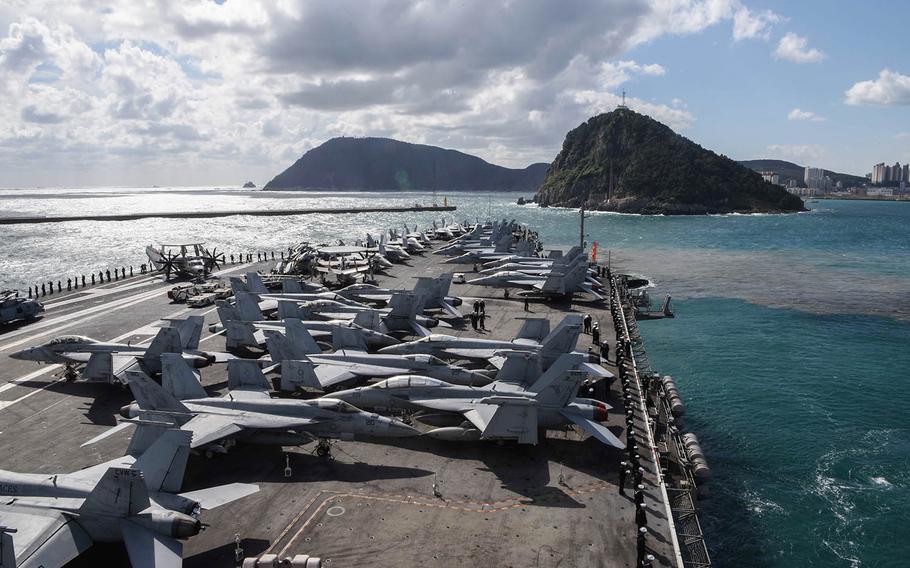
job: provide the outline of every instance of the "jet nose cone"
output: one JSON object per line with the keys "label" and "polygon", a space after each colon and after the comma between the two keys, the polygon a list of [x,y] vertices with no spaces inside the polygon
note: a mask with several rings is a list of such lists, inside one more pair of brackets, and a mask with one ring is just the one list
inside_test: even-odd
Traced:
{"label": "jet nose cone", "polygon": [[383,347],[378,350],[378,353],[385,354],[401,354],[405,352],[403,345],[388,345],[390,346]]}
{"label": "jet nose cone", "polygon": [[37,348],[31,347],[9,354],[9,357],[14,359],[21,360],[37,360],[36,349]]}

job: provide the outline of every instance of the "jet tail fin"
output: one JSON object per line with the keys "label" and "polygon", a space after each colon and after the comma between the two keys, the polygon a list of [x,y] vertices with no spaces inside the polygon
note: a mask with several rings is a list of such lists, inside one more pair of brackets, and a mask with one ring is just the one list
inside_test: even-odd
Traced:
{"label": "jet tail fin", "polygon": [[170,327],[166,327],[160,329],[150,344],[143,357],[147,364],[157,361],[160,356],[164,353],[182,353],[181,338],[178,330]]}
{"label": "jet tail fin", "polygon": [[286,336],[286,335],[274,330],[266,330],[264,332],[266,339],[266,347],[273,363],[277,364],[281,361],[295,359],[295,350]]}
{"label": "jet tail fin", "polygon": [[582,315],[572,314],[566,316],[553,331],[548,334],[541,342],[541,354],[546,355],[554,355],[568,353],[574,350],[581,332],[582,324]]}
{"label": "jet tail fin", "polygon": [[334,351],[345,350],[351,350],[367,352],[368,350],[363,334],[357,329],[343,326],[339,326],[332,329],[332,345]]}
{"label": "jet tail fin", "polygon": [[229,349],[239,347],[256,347],[260,345],[260,340],[256,335],[256,331],[253,325],[249,322],[237,321],[229,321],[225,323],[225,331],[226,347]]}
{"label": "jet tail fin", "polygon": [[107,470],[80,507],[79,512],[112,517],[124,518],[136,514],[150,506],[149,493],[142,472],[136,469],[120,468],[112,467]]}
{"label": "jet tail fin", "polygon": [[197,375],[180,354],[166,353],[161,356],[162,368],[162,386],[164,390],[179,400],[183,400],[208,397],[208,395],[200,383]]}
{"label": "jet tail fin", "polygon": [[13,535],[18,530],[12,527],[0,526],[0,568],[17,568],[17,563],[13,541]]}
{"label": "jet tail fin", "polygon": [[289,300],[279,300],[277,312],[278,318],[284,320],[291,318],[301,319],[302,311],[297,301]]}
{"label": "jet tail fin", "polygon": [[130,426],[137,426],[130,440],[126,454],[137,458],[150,448],[165,432],[176,427],[177,423],[170,414],[151,411],[140,411],[136,420],[124,420],[104,433],[82,444],[83,447],[97,442],[117,432]]}
{"label": "jet tail fin", "polygon": [[284,360],[281,364],[281,371],[280,386],[282,391],[292,392],[305,387],[315,389],[322,390],[323,386],[315,373],[314,364],[308,360]]}
{"label": "jet tail fin", "polygon": [[282,281],[282,292],[286,294],[303,293],[303,289],[302,288],[299,281],[295,278],[287,278]]}
{"label": "jet tail fin", "polygon": [[250,292],[256,294],[265,294],[269,292],[263,281],[260,274],[257,272],[248,272],[246,276],[248,287]]}
{"label": "jet tail fin", "polygon": [[235,295],[236,305],[240,315],[240,319],[244,321],[260,321],[265,319],[265,318],[259,306],[259,297],[251,293],[240,293]]}
{"label": "jet tail fin", "polygon": [[226,325],[230,321],[241,321],[240,314],[236,307],[225,302],[223,300],[215,306],[222,325]]}
{"label": "jet tail fin", "polygon": [[285,324],[286,336],[291,348],[293,349],[293,358],[298,360],[302,356],[321,353],[321,350],[310,333],[300,320],[295,318],[285,318]]}
{"label": "jet tail fin", "polygon": [[548,319],[544,318],[526,318],[517,334],[516,339],[521,339],[528,340],[540,343],[550,334],[550,323]]}
{"label": "jet tail fin", "polygon": [[141,371],[129,371],[127,383],[140,408],[141,409],[168,412],[184,413],[188,414],[189,410],[181,402]]}
{"label": "jet tail fin", "polygon": [[271,386],[263,373],[258,361],[245,359],[235,359],[228,362],[228,387],[230,391],[238,390],[261,391],[267,392],[271,390]]}
{"label": "jet tail fin", "polygon": [[169,322],[169,327],[173,327],[177,329],[180,337],[181,344],[184,349],[196,350],[198,347],[204,323],[204,316],[193,315],[183,319],[166,319],[165,321]]}
{"label": "jet tail fin", "polygon": [[554,375],[548,371],[530,387],[535,394],[536,401],[543,405],[560,407],[565,405],[576,396],[580,385],[585,379],[587,375],[584,371],[574,370],[566,370]]}
{"label": "jet tail fin", "polygon": [[235,295],[242,292],[250,292],[249,288],[242,278],[234,276],[228,278],[229,279],[232,291]]}
{"label": "jet tail fin", "polygon": [[566,278],[564,275],[557,272],[552,272],[548,274],[541,287],[541,291],[545,293],[557,295],[562,295],[566,293]]}
{"label": "jet tail fin", "polygon": [[535,379],[541,375],[541,363],[538,354],[521,351],[509,351],[501,354],[505,356],[505,360],[495,377],[495,381],[483,388],[488,389],[495,388],[496,383],[508,383],[526,387]]}
{"label": "jet tail fin", "polygon": [[353,319],[353,323],[362,328],[378,331],[384,331],[385,329],[383,325],[382,318],[379,312],[374,310],[363,310],[365,311],[358,312]]}
{"label": "jet tail fin", "polygon": [[[132,469],[137,469],[143,473],[147,487],[152,491],[162,491],[170,493],[177,493],[182,485],[190,449],[192,432],[176,429],[169,429],[162,433],[152,445],[138,457]],[[139,434],[143,428],[158,428],[154,426],[146,426],[140,423],[134,436]]]}

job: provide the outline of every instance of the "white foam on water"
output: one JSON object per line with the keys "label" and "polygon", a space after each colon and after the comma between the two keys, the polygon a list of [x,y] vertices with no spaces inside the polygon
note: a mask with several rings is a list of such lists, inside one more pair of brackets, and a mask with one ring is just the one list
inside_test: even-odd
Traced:
{"label": "white foam on water", "polygon": [[889,489],[893,487],[893,484],[889,482],[886,478],[881,476],[872,477],[870,481],[871,481],[873,485]]}

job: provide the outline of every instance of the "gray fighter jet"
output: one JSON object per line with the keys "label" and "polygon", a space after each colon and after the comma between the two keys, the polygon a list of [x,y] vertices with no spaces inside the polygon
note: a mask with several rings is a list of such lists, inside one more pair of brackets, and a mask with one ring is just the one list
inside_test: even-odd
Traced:
{"label": "gray fighter jet", "polygon": [[[417,282],[412,290],[413,294],[424,295],[424,310],[441,310],[445,313],[459,319],[464,316],[454,307],[461,305],[463,299],[448,295],[452,281],[452,274],[448,273],[435,278],[416,276]],[[337,291],[339,295],[364,302],[381,302],[388,303],[394,294],[409,291],[386,289],[380,288],[376,286],[364,284],[356,284]]]}
{"label": "gray fighter jet", "polygon": [[[493,261],[483,263],[479,274],[492,274],[501,271],[511,270],[525,272],[538,273],[542,271],[575,265],[580,260],[586,260],[587,256],[583,254],[583,249],[579,246],[574,246],[566,254],[553,257],[535,257],[513,256]],[[564,268],[563,272],[568,271]]]}
{"label": "gray fighter jet", "polygon": [[393,376],[406,373],[410,373],[437,378],[453,384],[466,385],[485,385],[492,381],[487,375],[458,366],[450,365],[431,355],[393,355],[369,354],[362,351],[350,351],[342,350],[331,353],[308,356],[296,359],[286,359],[281,362],[281,390],[291,391],[304,387],[322,390],[351,381]]}
{"label": "gray fighter jet", "polygon": [[508,289],[524,289],[536,295],[553,296],[561,296],[570,295],[576,292],[585,292],[600,300],[604,298],[593,288],[601,284],[588,278],[587,273],[586,260],[581,256],[572,265],[548,268],[517,270],[504,270],[470,280],[467,284]]}
{"label": "gray fighter jet", "polygon": [[[440,324],[440,319],[426,316],[421,313],[425,304],[425,296],[407,292],[398,292],[391,295],[387,308],[378,309],[371,307],[348,306],[334,301],[322,300],[311,302],[294,303],[283,301],[279,302],[278,316],[282,319],[290,317],[308,320],[318,317],[334,320],[352,320],[359,315],[367,328],[384,333],[395,332],[425,336],[431,333],[427,330]],[[238,304],[249,301],[248,299],[238,299]]]}
{"label": "gray fighter jet", "polygon": [[486,374],[446,363],[430,355],[387,355],[367,353],[363,342],[356,336],[345,337],[346,330],[342,330],[333,336],[335,352],[324,354],[303,325],[295,325],[292,319],[285,333],[271,330],[265,331],[267,349],[273,366],[266,369],[271,370],[281,367],[280,391],[293,391],[299,388],[309,388],[324,390],[346,382],[374,378],[386,377],[409,372],[442,379],[454,384],[483,385],[492,381]]}
{"label": "gray fighter jet", "polygon": [[573,314],[566,316],[556,329],[541,338],[542,333],[548,329],[548,324],[543,324],[539,319],[528,319],[523,325],[517,338],[511,341],[434,334],[417,340],[381,348],[378,353],[404,355],[421,353],[433,355],[445,359],[474,359],[488,361],[499,368],[504,361],[497,353],[510,350],[539,352],[546,368],[561,354],[571,352],[575,347],[582,328],[582,316]]}
{"label": "gray fighter jet", "polygon": [[314,338],[331,338],[336,349],[346,346],[363,346],[363,350],[370,348],[379,348],[397,344],[400,341],[387,334],[370,329],[366,326],[373,324],[371,314],[359,314],[352,320],[328,320],[324,321],[302,320],[292,317],[285,317],[283,321],[262,319],[247,321],[233,306],[223,305],[218,307],[218,313],[222,323],[210,325],[210,330],[214,333],[225,330],[226,345],[228,349],[243,347],[261,347],[266,344],[266,336],[264,332],[269,330],[283,332],[289,327],[304,327]]}
{"label": "gray fighter jet", "polygon": [[182,540],[198,534],[203,526],[198,518],[201,509],[210,509],[258,491],[258,485],[234,484],[178,494],[182,484],[189,449],[190,433],[140,422],[131,442],[126,456],[72,473],[60,474],[28,474],[0,471],[0,540],[0,566],[7,568],[39,567],[54,568],[62,566],[89,548],[93,542],[124,542],[133,568],[179,568],[182,564]]}
{"label": "gray fighter jet", "polygon": [[[372,385],[334,393],[333,396],[364,408],[442,411],[453,415],[449,425],[430,430],[426,435],[447,440],[514,440],[522,444],[537,444],[539,429],[575,424],[605,444],[620,448],[625,447],[614,434],[599,422],[606,421],[609,406],[599,401],[576,397],[579,386],[587,376],[587,370],[576,370],[585,363],[583,353],[562,354],[557,361],[529,387],[510,381],[496,381],[484,387],[455,386],[436,379],[412,375],[394,377]],[[440,424],[440,415],[434,415],[433,423]]]}
{"label": "gray fighter jet", "polygon": [[129,385],[137,401],[122,408],[121,415],[126,418],[132,418],[147,410],[165,412],[176,419],[182,429],[193,433],[192,448],[204,448],[212,452],[224,452],[235,441],[258,444],[299,445],[318,439],[351,439],[356,435],[384,437],[405,437],[418,435],[416,430],[398,420],[364,412],[341,400],[324,398],[310,400],[274,399],[269,394],[270,386],[257,361],[236,359],[228,363],[229,393],[222,397],[210,397],[192,375],[192,370],[180,357],[165,353],[162,357],[163,370],[161,386],[142,374],[131,375]]}
{"label": "gray fighter jet", "polygon": [[71,335],[60,336],[43,345],[31,347],[10,354],[11,359],[30,360],[42,363],[62,364],[66,367],[65,375],[70,381],[78,377],[90,382],[125,383],[128,372],[137,368],[150,375],[161,373],[160,354],[165,353],[177,353],[188,363],[197,369],[228,360],[230,356],[223,353],[200,351],[198,347],[203,321],[202,316],[192,316],[184,320],[171,320],[168,327],[162,327],[148,346],[99,341],[85,336]]}

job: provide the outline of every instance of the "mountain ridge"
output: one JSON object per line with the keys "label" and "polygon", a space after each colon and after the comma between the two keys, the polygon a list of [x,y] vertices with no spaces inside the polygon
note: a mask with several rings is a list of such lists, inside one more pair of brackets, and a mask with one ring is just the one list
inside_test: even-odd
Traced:
{"label": "mountain ridge", "polygon": [[336,137],[308,151],[293,164],[266,184],[263,189],[274,190],[335,190],[388,191],[431,190],[446,191],[533,191],[539,186],[549,164],[537,163],[522,169],[508,168],[487,162],[481,158],[460,151],[378,137]]}

